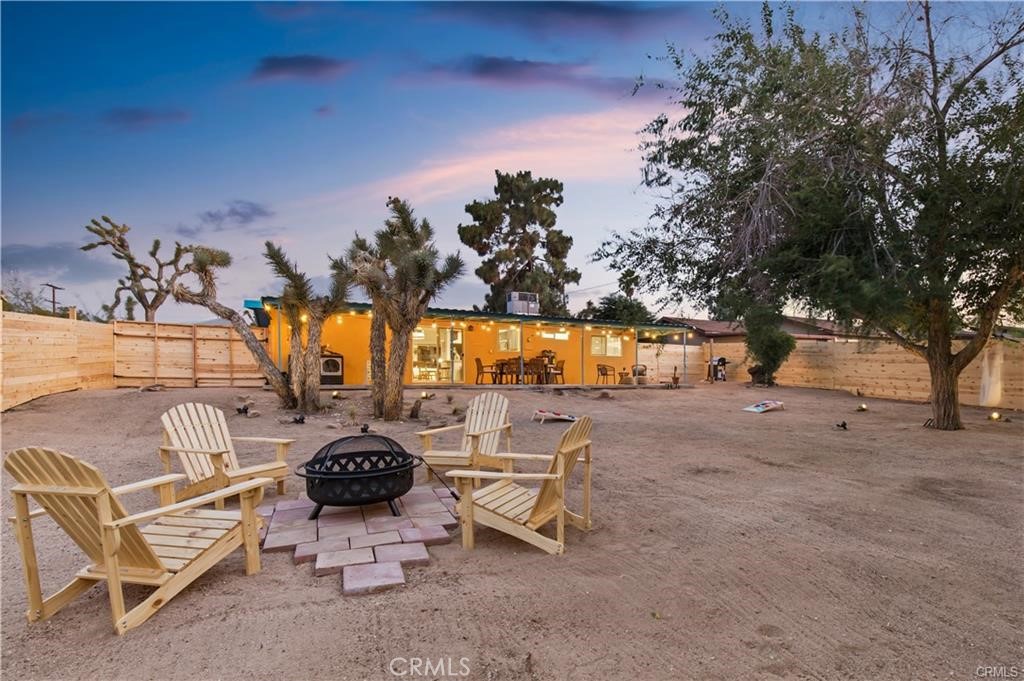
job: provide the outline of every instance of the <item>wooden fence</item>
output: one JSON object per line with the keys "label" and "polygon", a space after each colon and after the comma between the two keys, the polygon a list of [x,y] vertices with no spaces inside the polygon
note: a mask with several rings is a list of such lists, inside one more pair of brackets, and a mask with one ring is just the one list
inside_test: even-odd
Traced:
{"label": "wooden fence", "polygon": [[[917,401],[928,401],[930,389],[930,376],[926,361],[892,343],[879,340],[855,340],[848,342],[841,339],[837,341],[798,340],[796,349],[777,374],[776,379],[782,385],[844,390],[868,396]],[[992,341],[980,355],[960,375],[960,400],[962,404],[1017,409],[1024,409],[1024,344],[1004,341]],[[717,341],[703,346],[703,361],[707,362],[711,354],[728,357],[727,376],[729,380],[749,381],[745,344],[740,341]]]}
{"label": "wooden fence", "polygon": [[[234,329],[227,326],[197,325],[118,321],[113,324],[115,354],[114,379],[117,386],[138,386],[159,383],[169,387],[200,387],[223,386],[257,387],[263,385],[264,379],[255,360]],[[260,340],[266,341],[266,329],[254,328],[254,332]]]}
{"label": "wooden fence", "polygon": [[[3,311],[0,325],[2,360],[2,410],[7,409],[44,395],[80,389],[130,387],[160,383],[169,387],[195,387],[218,386],[258,387],[264,380],[253,357],[235,331],[226,326],[123,322],[105,324]],[[259,339],[266,341],[266,329],[253,329]]]}
{"label": "wooden fence", "polygon": [[114,387],[114,339],[112,325],[59,318],[9,312],[3,312],[0,327],[2,338],[2,378],[2,410],[44,395],[78,389]]}

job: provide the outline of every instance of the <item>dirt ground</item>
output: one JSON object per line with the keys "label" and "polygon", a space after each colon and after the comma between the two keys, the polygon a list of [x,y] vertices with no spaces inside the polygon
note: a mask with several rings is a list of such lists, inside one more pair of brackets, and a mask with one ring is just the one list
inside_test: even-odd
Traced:
{"label": "dirt ground", "polygon": [[[929,406],[869,399],[824,391],[720,384],[683,390],[622,390],[600,400],[596,391],[555,394],[511,390],[515,451],[548,453],[564,426],[529,421],[537,407],[594,417],[594,529],[588,534],[569,528],[565,556],[554,556],[482,527],[471,553],[458,543],[431,548],[431,565],[407,569],[407,587],[369,596],[342,597],[338,578],[313,578],[310,565],[294,566],[288,553],[264,554],[262,573],[246,578],[241,551],[224,561],[142,626],[119,638],[112,633],[105,587],[98,586],[49,621],[29,626],[16,542],[6,521],[2,538],[2,672],[9,679],[388,679],[392,678],[549,679],[976,679],[982,667],[1024,667],[1024,416],[1014,413],[1012,423],[987,423],[983,409],[965,409],[966,431],[950,433],[921,428]],[[134,390],[80,392],[43,398],[3,414],[3,450],[32,444],[59,448],[97,465],[114,485],[158,475],[159,414],[181,400],[203,400],[232,411],[238,388],[141,393]],[[260,418],[229,417],[234,434],[297,437],[291,461],[299,464],[324,443],[358,428],[329,429],[339,416],[310,418],[306,425],[282,425],[272,395],[256,390]],[[45,590],[61,586],[85,559],[51,521],[34,522]],[[398,657],[450,661],[450,675],[415,676]],[[416,422],[373,425],[417,452]],[[366,393],[350,392],[336,407],[343,421],[367,413]],[[739,408],[765,398],[785,400],[786,411],[757,415]],[[454,422],[443,392],[425,405],[425,415]],[[10,477],[3,475],[3,515],[11,516]],[[128,509],[146,509],[152,499],[145,495],[128,498]],[[463,407],[473,392],[456,390],[453,404]],[[297,496],[301,480],[292,479],[287,495]],[[129,587],[129,602],[147,591]],[[242,449],[243,464],[260,453]],[[870,411],[854,412],[863,400]]]}

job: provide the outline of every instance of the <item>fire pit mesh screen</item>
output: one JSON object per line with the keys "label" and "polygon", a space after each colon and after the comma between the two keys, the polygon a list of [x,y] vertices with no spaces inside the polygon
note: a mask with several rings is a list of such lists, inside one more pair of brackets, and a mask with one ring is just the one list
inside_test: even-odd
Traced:
{"label": "fire pit mesh screen", "polygon": [[322,505],[339,506],[351,506],[387,502],[397,516],[393,500],[409,491],[413,483],[414,458],[398,443],[386,437],[373,435],[358,435],[339,439],[321,448],[314,457],[296,469],[296,473],[307,480],[307,497],[318,504],[313,515],[317,515]]}

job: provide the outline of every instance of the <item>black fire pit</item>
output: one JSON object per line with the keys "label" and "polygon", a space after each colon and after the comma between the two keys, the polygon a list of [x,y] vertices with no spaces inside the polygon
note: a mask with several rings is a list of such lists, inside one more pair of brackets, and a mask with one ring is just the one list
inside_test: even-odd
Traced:
{"label": "black fire pit", "polygon": [[401,515],[394,500],[408,492],[413,485],[413,469],[419,462],[398,443],[389,438],[375,435],[357,435],[342,438],[325,445],[307,462],[296,467],[295,473],[306,480],[307,496],[317,504],[309,518],[316,519],[324,506],[358,506],[386,501],[395,517]]}

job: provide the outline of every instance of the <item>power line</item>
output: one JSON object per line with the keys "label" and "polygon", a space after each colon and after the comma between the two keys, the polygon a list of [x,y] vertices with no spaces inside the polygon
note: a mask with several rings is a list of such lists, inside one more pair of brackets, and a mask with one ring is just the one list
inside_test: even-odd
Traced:
{"label": "power line", "polygon": [[52,312],[55,316],[57,311],[57,307],[56,290],[65,290],[65,288],[60,286],[55,285],[51,283],[46,283],[41,286],[51,288],[51,294]]}

